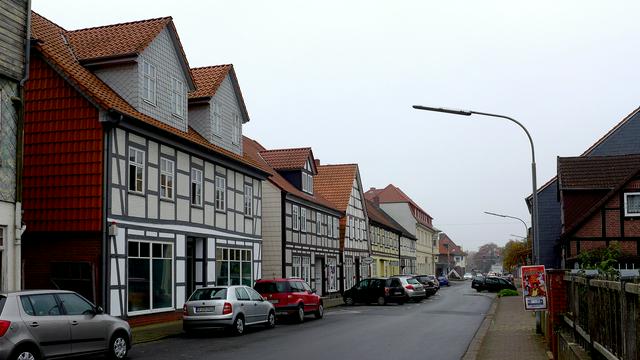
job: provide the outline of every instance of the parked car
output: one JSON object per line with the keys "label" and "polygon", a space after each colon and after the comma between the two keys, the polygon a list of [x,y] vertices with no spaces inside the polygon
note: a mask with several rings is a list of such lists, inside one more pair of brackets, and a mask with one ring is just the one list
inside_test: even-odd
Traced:
{"label": "parked car", "polygon": [[0,359],[39,359],[53,357],[65,357],[80,354],[107,353],[112,359],[125,359],[131,346],[131,329],[126,321],[105,314],[102,308],[96,306],[75,292],[60,290],[40,290],[38,291],[24,291],[5,294],[0,294]]}
{"label": "parked car", "polygon": [[450,286],[448,278],[444,276],[439,276],[438,279],[440,286]]}
{"label": "parked car", "polygon": [[407,301],[412,300],[416,301],[420,301],[426,297],[426,292],[423,285],[412,275],[397,275],[391,278],[398,278],[401,282],[402,286],[405,291]]}
{"label": "parked car", "polygon": [[485,277],[476,277],[472,282],[472,288],[479,292],[486,290],[491,292],[495,291],[499,291],[503,289],[509,289],[516,290],[516,287],[510,282],[502,278],[494,276],[489,276]]}
{"label": "parked car", "polygon": [[408,300],[401,278],[396,277],[390,278],[375,278],[363,279],[351,288],[345,291],[343,297],[345,304],[350,305],[354,305],[357,303],[376,303],[380,305],[384,305],[388,303],[396,303],[402,305]]}
{"label": "parked car", "polygon": [[464,280],[471,280],[473,279],[473,275],[470,273],[465,273],[463,276]]}
{"label": "parked car", "polygon": [[432,276],[426,275],[418,275],[414,277],[414,278],[420,282],[424,287],[425,291],[427,297],[434,295],[437,291],[439,289],[439,285],[437,279],[430,277]]}
{"label": "parked car", "polygon": [[273,279],[271,280],[264,279],[257,280],[254,289],[260,293],[265,299],[274,305],[276,311],[276,315],[281,315],[292,316],[297,322],[303,322],[306,314],[314,314],[317,319],[323,318],[324,312],[322,297],[317,294],[315,289],[311,289],[309,285],[302,279]]}
{"label": "parked car", "polygon": [[214,286],[197,289],[193,292],[183,307],[183,328],[186,333],[196,329],[221,328],[227,328],[232,334],[239,335],[243,334],[246,326],[255,325],[263,325],[269,328],[275,327],[275,307],[267,301],[255,290],[246,286]]}

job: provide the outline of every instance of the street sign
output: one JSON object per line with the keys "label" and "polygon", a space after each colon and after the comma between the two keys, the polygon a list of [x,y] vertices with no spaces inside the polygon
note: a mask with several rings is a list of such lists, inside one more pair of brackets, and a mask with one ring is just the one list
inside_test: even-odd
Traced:
{"label": "street sign", "polygon": [[372,264],[374,261],[375,260],[371,257],[365,257],[361,259],[362,263],[365,264]]}

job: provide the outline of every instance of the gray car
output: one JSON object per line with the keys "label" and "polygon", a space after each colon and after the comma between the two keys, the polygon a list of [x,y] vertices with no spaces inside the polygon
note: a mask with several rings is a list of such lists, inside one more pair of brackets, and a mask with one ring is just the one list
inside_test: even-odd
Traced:
{"label": "gray car", "polygon": [[239,335],[243,334],[247,325],[264,325],[268,328],[273,328],[275,324],[275,310],[273,305],[267,301],[255,290],[246,286],[215,286],[196,289],[185,304],[183,310],[183,329],[187,332],[196,329],[219,328],[227,328],[234,334]]}
{"label": "gray car", "polygon": [[426,297],[426,292],[424,286],[416,279],[411,275],[400,275],[397,276],[400,280],[405,290],[406,295],[408,300],[420,301]]}
{"label": "gray car", "polygon": [[82,354],[107,353],[112,359],[125,359],[131,344],[131,330],[127,322],[109,315],[75,292],[59,290],[40,290],[0,294],[0,359],[23,360],[63,357]]}

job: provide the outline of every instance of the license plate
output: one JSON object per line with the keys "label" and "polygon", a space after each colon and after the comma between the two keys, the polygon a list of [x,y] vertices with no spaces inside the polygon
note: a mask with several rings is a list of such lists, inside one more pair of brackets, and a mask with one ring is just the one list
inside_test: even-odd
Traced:
{"label": "license plate", "polygon": [[274,304],[278,304],[279,302],[280,301],[276,299],[267,300],[271,303]]}
{"label": "license plate", "polygon": [[195,310],[196,313],[209,313],[214,311],[215,310],[215,306],[208,306],[204,307],[196,307]]}

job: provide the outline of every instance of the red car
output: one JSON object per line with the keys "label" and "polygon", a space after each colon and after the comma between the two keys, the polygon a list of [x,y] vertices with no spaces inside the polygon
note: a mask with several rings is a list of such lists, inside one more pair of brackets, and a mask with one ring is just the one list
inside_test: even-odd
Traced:
{"label": "red car", "polygon": [[324,309],[321,297],[315,293],[315,289],[311,289],[309,285],[304,280],[297,278],[291,278],[289,279],[265,279],[257,280],[254,287],[265,299],[273,304],[276,310],[276,315],[280,316],[284,315],[293,317],[298,322],[303,322],[305,315],[312,314],[318,319],[323,318]]}

